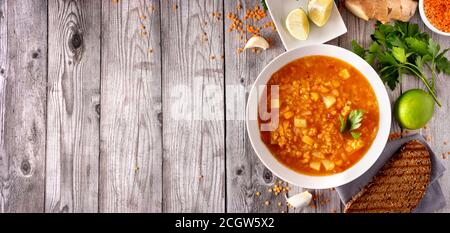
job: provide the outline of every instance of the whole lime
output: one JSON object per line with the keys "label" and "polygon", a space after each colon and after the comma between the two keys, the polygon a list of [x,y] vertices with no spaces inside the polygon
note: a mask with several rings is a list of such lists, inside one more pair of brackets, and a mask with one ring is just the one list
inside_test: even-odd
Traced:
{"label": "whole lime", "polygon": [[402,94],[397,100],[395,104],[394,111],[394,115],[401,127],[408,129],[418,129],[424,127],[427,123],[432,117],[434,112],[435,104],[434,100],[430,94],[421,89],[412,89]]}

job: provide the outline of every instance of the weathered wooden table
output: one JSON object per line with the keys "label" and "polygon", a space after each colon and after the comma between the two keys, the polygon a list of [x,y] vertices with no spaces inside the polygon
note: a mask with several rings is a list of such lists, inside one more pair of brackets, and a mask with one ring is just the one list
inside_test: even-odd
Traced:
{"label": "weathered wooden table", "polygon": [[[267,212],[296,211],[285,208],[282,195],[276,196],[266,191],[278,180],[258,160],[247,138],[244,119],[247,92],[263,67],[275,57],[285,51],[276,33],[265,30],[263,34],[273,40],[271,49],[261,53],[246,52],[239,54],[235,51],[244,44],[236,38],[236,33],[226,31],[230,23],[226,18],[227,12],[236,12],[238,3],[244,7],[238,14],[242,18],[245,10],[259,4],[258,0],[47,0],[0,0],[0,212]],[[431,123],[421,132],[432,137],[431,145],[439,156],[450,149],[445,142],[450,134],[449,120],[450,102],[450,78],[440,75],[437,88],[444,107],[437,110]],[[348,28],[348,33],[328,43],[350,48],[352,38],[367,46],[375,23],[360,21],[341,7],[341,13]],[[334,190],[312,190],[317,196],[315,207],[307,208],[303,212],[339,212],[343,209]],[[420,85],[415,78],[406,78],[395,92],[391,92],[392,101],[403,91]],[[450,202],[450,175],[446,174],[441,180],[447,201]],[[450,47],[450,39],[431,34],[443,47]],[[417,15],[412,19],[428,32]],[[291,187],[290,193],[300,192],[300,188]],[[395,124],[392,131],[402,131]],[[449,160],[443,160],[449,169]],[[449,206],[441,211],[450,211]]]}

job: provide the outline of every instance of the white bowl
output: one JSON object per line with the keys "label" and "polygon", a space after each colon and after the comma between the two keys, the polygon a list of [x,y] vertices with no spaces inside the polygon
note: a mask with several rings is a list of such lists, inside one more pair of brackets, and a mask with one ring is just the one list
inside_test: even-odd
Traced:
{"label": "white bowl", "polygon": [[444,32],[440,30],[433,26],[431,22],[428,19],[425,13],[424,6],[424,0],[419,0],[419,10],[421,18],[425,25],[434,32],[438,34],[446,36],[450,36],[450,33]]}
{"label": "white bowl", "polygon": [[[311,45],[286,52],[277,57],[263,69],[252,87],[247,104],[247,108],[246,121],[248,134],[252,145],[258,156],[264,165],[280,178],[294,185],[305,188],[316,189],[323,189],[337,187],[352,181],[366,172],[375,162],[379,157],[388,139],[391,125],[391,110],[390,101],[384,85],[375,70],[366,62],[361,58],[352,52],[336,46],[328,45]],[[300,58],[312,55],[321,55],[333,57],[340,59],[352,65],[364,75],[371,85],[376,95],[380,111],[380,116],[379,129],[375,139],[368,151],[355,165],[340,173],[327,176],[312,176],[299,173],[289,168],[280,162],[274,157],[261,139],[258,123],[258,103],[263,93],[258,93],[258,87],[266,84],[273,74],[284,66],[293,61]]]}

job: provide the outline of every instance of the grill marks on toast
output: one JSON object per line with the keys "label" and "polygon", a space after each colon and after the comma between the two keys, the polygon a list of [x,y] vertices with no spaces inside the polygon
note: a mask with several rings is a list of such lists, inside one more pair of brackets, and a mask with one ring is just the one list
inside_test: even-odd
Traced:
{"label": "grill marks on toast", "polygon": [[364,212],[411,212],[418,204],[423,197],[430,179],[431,165],[430,154],[424,145],[418,141],[414,140],[403,145],[401,149],[385,164],[371,182],[350,201],[345,208],[345,212],[351,213]]}

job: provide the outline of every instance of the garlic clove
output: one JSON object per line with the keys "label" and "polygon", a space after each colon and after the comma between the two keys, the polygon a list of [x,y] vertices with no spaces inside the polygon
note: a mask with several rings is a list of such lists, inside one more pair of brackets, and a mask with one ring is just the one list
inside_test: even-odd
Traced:
{"label": "garlic clove", "polygon": [[299,208],[300,209],[305,207],[309,205],[312,199],[312,194],[307,191],[300,193],[288,198],[287,197],[287,202],[292,206],[295,208]]}
{"label": "garlic clove", "polygon": [[255,36],[257,35],[253,36],[247,41],[247,42],[244,48],[245,51],[245,49],[256,48],[260,48],[265,50],[269,48],[269,44],[267,41],[267,40],[260,36]]}

